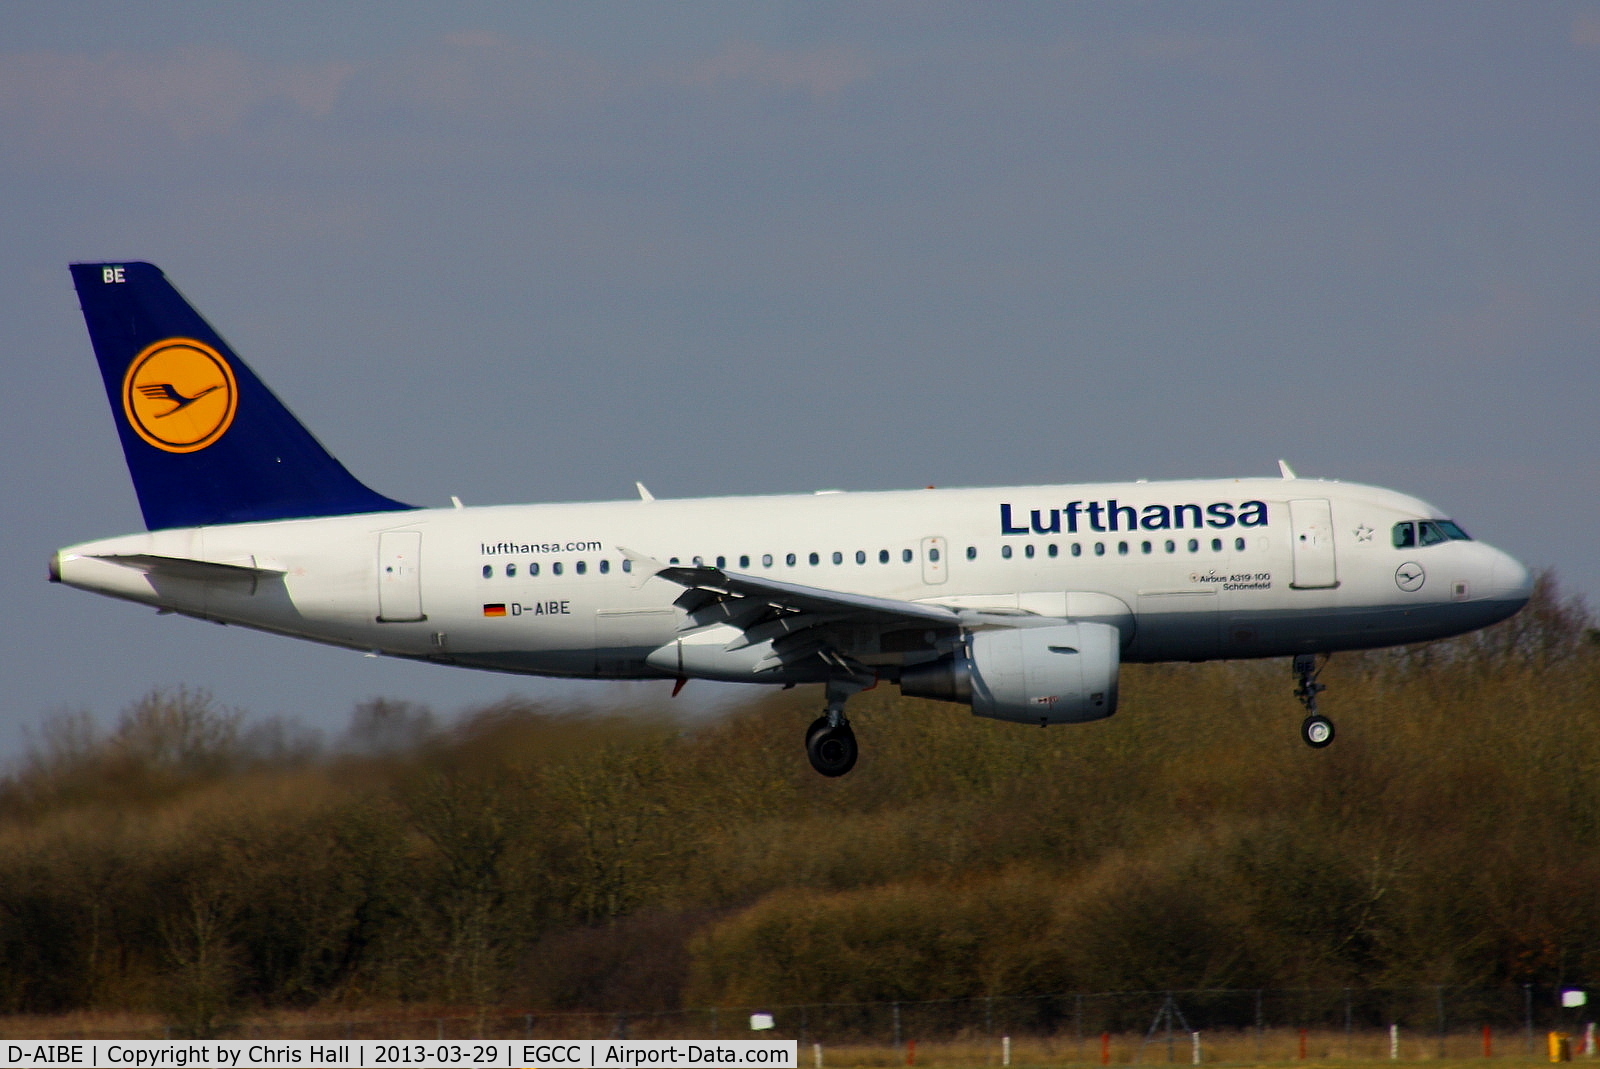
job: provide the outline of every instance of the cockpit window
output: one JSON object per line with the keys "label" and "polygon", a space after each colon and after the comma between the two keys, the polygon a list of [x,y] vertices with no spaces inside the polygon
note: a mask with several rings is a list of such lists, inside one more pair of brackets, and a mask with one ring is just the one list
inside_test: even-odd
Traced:
{"label": "cockpit window", "polygon": [[1471,541],[1470,537],[1452,520],[1423,520],[1419,521],[1404,521],[1394,524],[1392,535],[1394,548],[1408,548],[1441,544],[1447,541]]}

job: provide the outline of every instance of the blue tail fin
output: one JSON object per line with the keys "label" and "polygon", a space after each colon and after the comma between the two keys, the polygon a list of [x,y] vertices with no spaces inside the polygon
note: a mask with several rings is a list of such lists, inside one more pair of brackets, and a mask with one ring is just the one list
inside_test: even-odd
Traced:
{"label": "blue tail fin", "polygon": [[152,264],[71,264],[72,274],[147,528],[158,529],[410,509],[361,484],[320,445]]}

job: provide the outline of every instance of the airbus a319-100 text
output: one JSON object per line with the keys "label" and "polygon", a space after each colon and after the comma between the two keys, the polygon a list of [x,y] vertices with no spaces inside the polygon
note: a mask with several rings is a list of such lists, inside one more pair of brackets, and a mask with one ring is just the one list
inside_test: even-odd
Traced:
{"label": "airbus a319-100 text", "polygon": [[333,459],[152,264],[76,263],[71,271],[148,530],[64,548],[51,559],[52,580],[171,612],[392,656],[505,672],[603,679],[698,679],[825,687],[825,710],[804,732],[810,763],[825,776],[849,772],[859,751],[844,709],[851,694],[885,681],[907,694],[968,704],[976,715],[1036,725],[1098,720],[1116,711],[1120,663],[1292,656],[1306,743],[1327,746],[1334,727],[1317,709],[1319,654],[1432,640],[1481,628],[1514,614],[1530,596],[1529,572],[1419,499],[1385,489],[1294,477],[1258,478],[658,500],[640,487],[636,501],[418,509],[370,490]]}

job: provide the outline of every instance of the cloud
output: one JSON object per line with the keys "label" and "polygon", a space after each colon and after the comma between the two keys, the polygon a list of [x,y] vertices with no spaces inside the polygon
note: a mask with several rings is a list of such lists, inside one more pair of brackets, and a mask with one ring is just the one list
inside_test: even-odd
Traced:
{"label": "cloud", "polygon": [[443,36],[408,54],[374,61],[272,62],[224,46],[179,47],[144,53],[120,51],[97,55],[58,52],[0,55],[0,161],[36,168],[164,165],[174,149],[198,144],[277,159],[284,141],[272,131],[290,122],[319,127],[323,145],[351,152],[361,143],[389,146],[394,129],[445,131],[507,122],[516,130],[530,121],[580,112],[605,99],[613,80],[611,73],[586,56],[517,44],[490,33],[470,30]]}
{"label": "cloud", "polygon": [[718,54],[688,66],[681,74],[683,83],[704,87],[745,86],[803,92],[815,100],[836,103],[851,85],[868,77],[871,67],[859,50],[845,46],[832,46],[806,51],[774,51],[746,41],[727,44]]}
{"label": "cloud", "polygon": [[116,53],[100,56],[41,54],[0,57],[0,110],[27,108],[62,115],[133,113],[158,118],[180,137],[228,131],[252,107],[277,98],[287,102],[297,110],[317,117],[332,111],[342,87],[357,68],[353,63],[276,66],[253,60],[234,50],[210,47],[183,47],[155,57]]}
{"label": "cloud", "polygon": [[179,47],[155,55],[116,52],[100,55],[37,53],[0,56],[0,125],[9,153],[23,150],[62,149],[73,162],[101,162],[150,137],[180,142],[231,134],[259,110],[276,108],[314,119],[329,116],[358,67],[352,62],[276,65],[255,60],[235,50],[215,47]]}
{"label": "cloud", "polygon": [[319,63],[272,62],[233,47],[189,46],[145,52],[0,54],[0,163],[36,171],[126,168],[183,172],[228,161],[248,167],[371,168],[386,160],[445,167],[461,156],[451,147],[477,138],[479,161],[490,144],[506,159],[526,150],[560,154],[567,143],[628,155],[638,146],[613,136],[633,122],[658,133],[669,120],[691,121],[709,103],[784,95],[833,104],[871,72],[864,54],[846,45],[782,50],[737,41],[677,63],[620,64],[583,52],[468,28],[430,39],[403,53],[359,62],[343,58]]}

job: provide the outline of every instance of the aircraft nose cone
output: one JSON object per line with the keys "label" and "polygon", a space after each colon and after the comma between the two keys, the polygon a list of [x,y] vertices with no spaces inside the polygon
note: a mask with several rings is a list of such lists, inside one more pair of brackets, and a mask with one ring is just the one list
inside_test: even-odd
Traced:
{"label": "aircraft nose cone", "polygon": [[1508,554],[1497,552],[1497,556],[1491,572],[1491,581],[1496,599],[1514,602],[1519,606],[1526,604],[1531,596],[1533,585],[1533,577],[1527,568]]}

